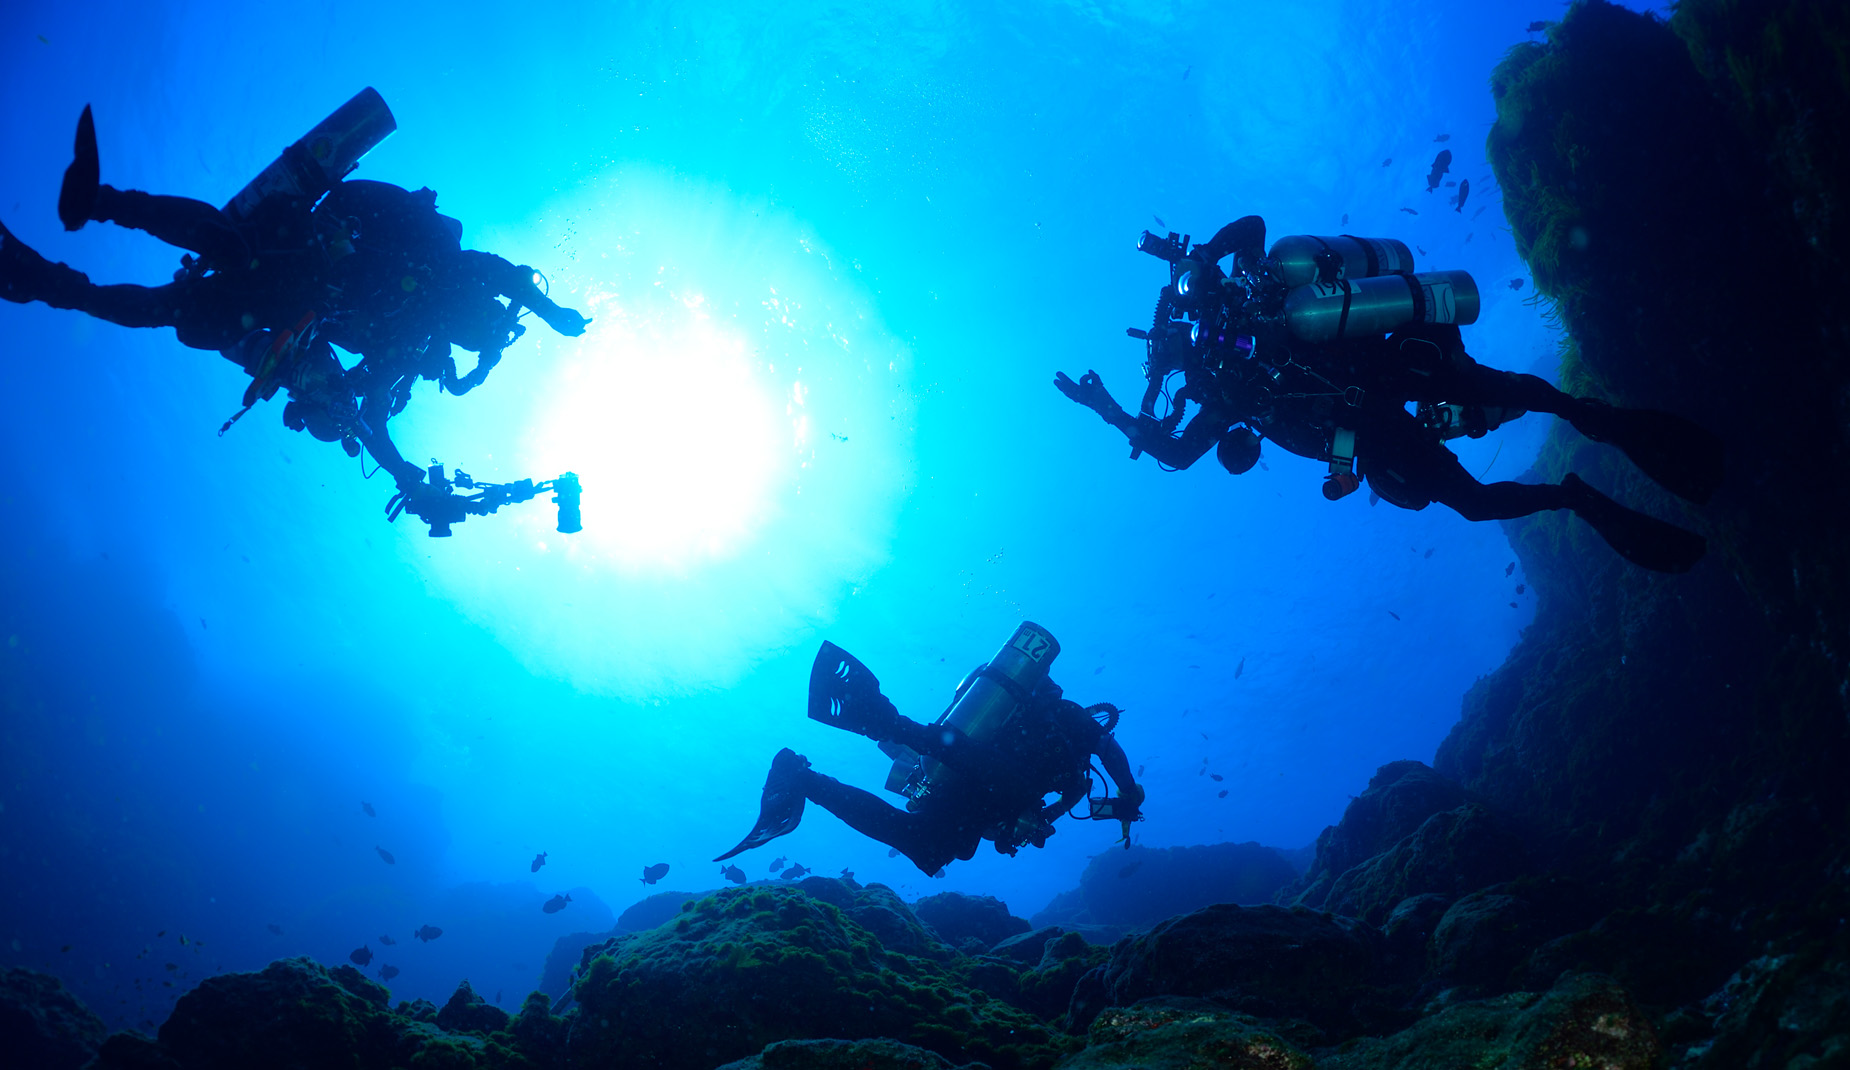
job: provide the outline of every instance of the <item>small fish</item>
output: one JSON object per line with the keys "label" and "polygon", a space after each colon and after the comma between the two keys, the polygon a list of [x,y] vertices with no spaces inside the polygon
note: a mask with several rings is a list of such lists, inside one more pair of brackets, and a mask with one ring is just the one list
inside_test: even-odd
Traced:
{"label": "small fish", "polygon": [[380,976],[381,980],[388,982],[400,974],[400,969],[387,963],[381,967]]}
{"label": "small fish", "polygon": [[1428,548],[1423,555],[1423,559],[1430,559],[1433,555],[1436,549],[1437,548]]}
{"label": "small fish", "polygon": [[1434,137],[1434,143],[1443,143],[1449,141],[1451,135],[1448,133],[1440,133]]}
{"label": "small fish", "polygon": [[531,864],[531,872],[536,873],[543,867],[546,862],[548,852],[539,852]]}
{"label": "small fish", "polygon": [[1453,180],[1445,182],[1445,188],[1456,188],[1459,184],[1457,180]]}
{"label": "small fish", "polygon": [[1188,80],[1189,76],[1192,71],[1192,64],[1186,68],[1181,80],[1185,81]]}
{"label": "small fish", "polygon": [[381,935],[377,940],[384,945],[389,946],[395,945],[395,939],[388,935]]}
{"label": "small fish", "polygon": [[351,952],[348,958],[355,964],[363,967],[370,964],[374,956],[368,945],[362,945],[361,947]]}
{"label": "small fish", "polygon": [[1224,776],[1215,772],[1214,774],[1209,774],[1211,780],[1218,782],[1224,782]]}
{"label": "small fish", "polygon": [[548,914],[553,914],[563,910],[572,900],[568,893],[563,895],[556,895],[543,904],[542,910]]}
{"label": "small fish", "polygon": [[1384,168],[1391,166],[1392,162],[1393,162],[1392,158],[1384,159],[1381,166]]}
{"label": "small fish", "polygon": [[651,886],[668,873],[670,866],[666,862],[644,867],[640,881]]}
{"label": "small fish", "polygon": [[1217,798],[1225,798],[1229,793],[1228,789],[1223,789],[1218,792]]}
{"label": "small fish", "polygon": [[1104,667],[1102,665],[1094,669],[1094,675],[1102,674]]}
{"label": "small fish", "polygon": [[1124,879],[1129,877],[1135,873],[1143,863],[1143,859],[1138,859],[1121,868],[1118,875],[1119,879]]}
{"label": "small fish", "polygon": [[1505,575],[1508,577],[1512,575],[1515,567],[1516,567],[1516,563],[1512,561],[1506,567]]}
{"label": "small fish", "polygon": [[780,874],[780,879],[788,880],[792,880],[800,878],[812,872],[810,869],[800,864],[791,866]]}
{"label": "small fish", "polygon": [[1474,232],[1468,232],[1464,240],[1464,244],[1469,244],[1472,240],[1474,236]]}
{"label": "small fish", "polygon": [[1396,621],[1401,621],[1401,618],[1395,611],[1389,610],[1385,612]]}
{"label": "small fish", "polygon": [[1526,585],[1522,584],[1518,584],[1515,589],[1515,593],[1520,596],[1526,591]]}
{"label": "small fish", "polygon": [[854,881],[854,874],[852,870],[845,867],[841,872],[840,879],[851,882]]}
{"label": "small fish", "polygon": [[[1264,471],[1269,471],[1269,465],[1262,459],[1258,461],[1258,466]],[[1215,596],[1211,593],[1208,597],[1211,598]]]}
{"label": "small fish", "polygon": [[1245,657],[1242,657],[1236,667],[1234,677],[1237,681],[1243,674]]}
{"label": "small fish", "polygon": [[1145,767],[1143,764],[1140,764],[1137,769],[1135,775],[1139,777],[1143,776]]}
{"label": "small fish", "polygon": [[426,942],[439,938],[443,932],[440,928],[427,924],[414,932],[414,936],[420,940]]}
{"label": "small fish", "polygon": [[723,866],[720,873],[723,878],[735,884],[742,884],[746,882],[747,878],[743,870],[735,865]]}
{"label": "small fish", "polygon": [[362,811],[369,817],[376,817],[376,813],[374,807],[367,801],[362,800],[361,805]]}
{"label": "small fish", "polygon": [[395,865],[395,860],[394,856],[383,848],[376,845],[375,850],[385,863],[389,865]]}
{"label": "small fish", "polygon": [[1528,33],[1544,32],[1549,25],[1549,22],[1542,20],[1531,21],[1527,28]]}
{"label": "small fish", "polygon": [[1476,210],[1471,218],[1474,221],[1486,210],[1487,206],[1480,206],[1480,208]]}
{"label": "small fish", "polygon": [[203,630],[209,630],[206,619],[202,617],[198,619]]}
{"label": "small fish", "polygon": [[157,938],[163,938],[166,934],[166,930],[162,930],[157,933]]}
{"label": "small fish", "polygon": [[1519,608],[1518,603],[1514,602],[1510,602],[1509,607],[1513,609]]}
{"label": "small fish", "polygon": [[786,867],[790,860],[785,856],[779,856],[770,864],[769,871],[774,873]]}
{"label": "small fish", "polygon": [[1401,207],[1399,210],[1400,212],[1414,216],[1418,216],[1419,215],[1418,211],[1408,207]]}
{"label": "small fish", "polygon": [[844,443],[850,440],[848,436],[842,435],[832,432],[830,432],[830,436],[833,440]]}
{"label": "small fish", "polygon": [[283,935],[283,929],[279,924],[271,923],[266,925],[266,929],[271,933],[278,936]]}
{"label": "small fish", "polygon": [[887,854],[889,858],[897,857],[900,853],[898,848],[890,848]]}
{"label": "small fish", "polygon": [[1525,280],[1521,278],[1510,279],[1507,285],[1513,291],[1519,291],[1525,286]]}
{"label": "small fish", "polygon": [[502,1000],[503,990],[497,990],[495,995],[494,1002],[498,1005]]}
{"label": "small fish", "polygon": [[1341,216],[1341,225],[1348,226],[1350,218],[1349,214],[1345,213]]}
{"label": "small fish", "polygon": [[1205,764],[1202,769],[1198,769],[1197,774],[1198,776],[1205,775],[1206,771]]}
{"label": "small fish", "polygon": [[1452,154],[1449,149],[1441,151],[1437,154],[1427,177],[1428,184],[1427,191],[1430,192],[1437,189],[1445,174],[1449,172],[1452,159]]}
{"label": "small fish", "polygon": [[49,45],[50,43],[46,36],[40,33],[37,38],[43,45]]}
{"label": "small fish", "polygon": [[65,953],[70,951],[74,945],[66,944],[61,947],[61,953]]}
{"label": "small fish", "polygon": [[1158,227],[1166,231],[1168,228],[1164,220],[1159,216],[1153,214],[1152,217]]}
{"label": "small fish", "polygon": [[1415,248],[1419,255],[1424,256],[1429,254],[1423,248],[1416,245]]}

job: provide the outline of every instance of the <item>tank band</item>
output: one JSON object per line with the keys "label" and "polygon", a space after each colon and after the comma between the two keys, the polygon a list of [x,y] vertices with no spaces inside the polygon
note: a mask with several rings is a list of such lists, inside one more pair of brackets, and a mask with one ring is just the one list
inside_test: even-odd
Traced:
{"label": "tank band", "polygon": [[1032,695],[1019,682],[1002,672],[987,665],[976,674],[997,684],[1021,706],[1026,707],[1032,705]]}
{"label": "tank band", "polygon": [[1345,279],[1342,283],[1343,291],[1343,297],[1341,313],[1335,334],[1336,338],[1340,339],[1346,336],[1346,324],[1350,314],[1354,291],[1354,285]]}
{"label": "tank band", "polygon": [[1410,292],[1413,308],[1412,323],[1419,324],[1427,322],[1427,304],[1425,288],[1413,274],[1401,276],[1405,281]]}

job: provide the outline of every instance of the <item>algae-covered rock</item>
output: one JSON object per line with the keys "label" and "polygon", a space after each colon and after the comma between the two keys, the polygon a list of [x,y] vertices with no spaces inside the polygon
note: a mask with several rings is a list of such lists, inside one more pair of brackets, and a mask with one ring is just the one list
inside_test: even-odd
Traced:
{"label": "algae-covered rock", "polygon": [[1060,1070],[1310,1070],[1311,1060],[1251,1017],[1237,1014],[1207,1000],[1161,997],[1106,1010],[1090,1025],[1087,1048],[1060,1064]]}
{"label": "algae-covered rock", "polygon": [[717,1070],[989,1070],[981,1063],[971,1063],[958,1067],[937,1053],[886,1038],[847,1040],[832,1039],[780,1041],[767,1046],[762,1053],[724,1064]]}
{"label": "algae-covered rock", "polygon": [[1520,993],[1452,1005],[1391,1036],[1356,1040],[1318,1060],[1318,1070],[1426,1070],[1455,1067],[1476,1070],[1556,1070],[1579,1067],[1607,1070],[1653,1070],[1662,1051],[1650,1023],[1612,980],[1597,974],[1567,975],[1547,994]]}
{"label": "algae-covered rock", "polygon": [[108,1033],[103,1021],[64,988],[59,979],[24,968],[0,969],[0,1050],[21,1066],[42,1067],[48,1070],[77,1069],[94,1057]]}
{"label": "algae-covered rock", "polygon": [[1159,924],[1146,934],[1127,938],[1114,947],[1110,961],[1081,980],[1069,1011],[1068,1029],[1085,1029],[1109,1006],[1123,1007],[1156,995],[1202,997],[1232,1010],[1262,1018],[1301,1019],[1334,1038],[1397,1021],[1398,994],[1383,978],[1385,943],[1378,930],[1353,919],[1297,908],[1217,905]]}
{"label": "algae-covered rock", "polygon": [[[700,901],[665,926],[590,950],[574,991],[580,1008],[570,1041],[571,1060],[588,1065],[640,1065],[675,1070],[701,1070],[752,1054],[779,1040],[892,1038],[937,1052],[955,1063],[979,1060],[1000,1068],[1045,1066],[1054,1060],[1053,1035],[1029,1014],[983,992],[970,982],[969,962],[932,937],[884,887],[848,888],[843,882],[823,880],[817,890],[849,904],[849,910],[810,894],[806,887],[762,886],[727,889]],[[893,950],[894,943],[934,952],[930,957]],[[860,921],[863,917],[894,935],[892,943]]]}
{"label": "algae-covered rock", "polygon": [[1041,959],[1019,978],[1019,1004],[1047,1019],[1065,1013],[1081,977],[1109,962],[1111,949],[1089,943],[1079,933],[1065,933],[1045,941]]}
{"label": "algae-covered rock", "polygon": [[1011,914],[1006,904],[990,896],[972,896],[954,892],[948,892],[921,898],[912,904],[913,913],[953,946],[962,946],[967,940],[973,940],[986,949],[1012,936],[1029,931],[1031,927],[1027,921]]}
{"label": "algae-covered rock", "polygon": [[1282,902],[1323,909],[1338,878],[1415,833],[1434,814],[1455,809],[1468,801],[1464,787],[1417,761],[1398,761],[1379,767],[1364,791],[1350,802],[1338,824],[1326,828],[1318,837],[1314,860],[1302,878],[1279,894]]}
{"label": "algae-covered rock", "polygon": [[475,993],[469,982],[465,978],[435,1017],[435,1024],[448,1032],[496,1032],[505,1029],[510,1021],[510,1016],[500,1008],[488,1004],[484,998]]}
{"label": "algae-covered rock", "polygon": [[1454,897],[1518,875],[1523,864],[1522,840],[1483,805],[1472,803],[1431,815],[1411,834],[1370,859],[1344,872],[1331,884],[1323,908],[1378,924],[1384,923],[1394,906],[1409,896],[1436,893]]}

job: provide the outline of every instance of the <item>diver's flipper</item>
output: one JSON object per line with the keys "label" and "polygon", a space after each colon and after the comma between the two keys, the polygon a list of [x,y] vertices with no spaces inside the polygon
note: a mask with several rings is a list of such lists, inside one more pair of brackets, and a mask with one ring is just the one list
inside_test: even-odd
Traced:
{"label": "diver's flipper", "polygon": [[90,220],[100,185],[100,162],[91,107],[87,104],[80,116],[76,131],[73,161],[66,170],[60,192],[58,207],[59,218],[67,231],[78,231]]}
{"label": "diver's flipper", "polygon": [[794,831],[800,822],[806,802],[802,780],[810,765],[805,758],[785,747],[775,756],[761,795],[761,811],[757,823],[739,844],[713,861],[723,861]]}
{"label": "diver's flipper", "polygon": [[877,739],[891,739],[900,716],[895,706],[881,694],[878,680],[866,666],[853,656],[830,642],[824,641],[813,664],[809,689],[808,716],[813,720]]}
{"label": "diver's flipper", "polygon": [[1689,571],[1706,552],[1706,540],[1700,535],[1625,507],[1589,486],[1575,474],[1570,473],[1562,481],[1562,486],[1569,492],[1571,509],[1594,528],[1615,551],[1633,564],[1655,571],[1678,573]]}
{"label": "diver's flipper", "polygon": [[1722,481],[1724,469],[1724,442],[1718,435],[1682,416],[1654,410],[1617,408],[1589,399],[1577,399],[1580,403],[1568,419],[1587,438],[1617,446],[1648,477],[1676,495],[1699,505],[1707,502]]}
{"label": "diver's flipper", "polygon": [[63,308],[77,307],[75,302],[90,285],[88,277],[64,264],[48,261],[0,224],[0,298],[15,303],[42,301]]}

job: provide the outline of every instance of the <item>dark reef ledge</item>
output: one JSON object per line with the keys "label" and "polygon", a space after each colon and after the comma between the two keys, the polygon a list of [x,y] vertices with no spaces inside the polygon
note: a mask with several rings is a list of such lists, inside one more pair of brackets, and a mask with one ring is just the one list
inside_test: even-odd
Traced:
{"label": "dark reef ledge", "polygon": [[826,878],[734,888],[684,902],[642,931],[580,939],[556,957],[580,963],[563,1013],[537,992],[510,1018],[462,987],[444,1007],[400,1002],[355,970],[295,960],[208,980],[184,996],[157,1036],[112,1035],[56,982],[25,970],[0,973],[0,1051],[48,1067],[165,1070],[267,1067],[769,1070],[1129,1069],[1376,1070],[1429,1067],[1744,1070],[1850,1066],[1850,524],[1832,477],[1850,461],[1850,135],[1850,3],[1797,0],[1683,0],[1669,22],[1581,0],[1539,42],[1517,46],[1492,77],[1499,118],[1488,142],[1509,222],[1544,301],[1564,326],[1563,381],[1576,392],[1693,415],[1729,437],[1730,478],[1713,504],[1690,509],[1645,482],[1611,451],[1556,428],[1536,468],[1550,479],[1572,469],[1621,499],[1706,532],[1712,554],[1692,575],[1669,578],[1624,567],[1581,526],[1550,515],[1507,525],[1540,598],[1537,618],[1504,666],[1478,684],[1431,766],[1403,761],[1381,768],[1300,874],[1256,844],[1150,852],[1151,882],[1172,883],[1170,866],[1212,867],[1215,905],[1174,902],[1166,919],[1132,914],[1109,879],[1062,897],[1035,928],[991,901],[939,897],[916,913],[885,888]]}

